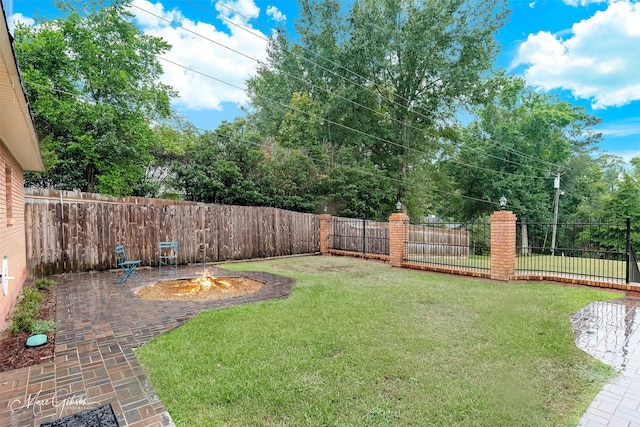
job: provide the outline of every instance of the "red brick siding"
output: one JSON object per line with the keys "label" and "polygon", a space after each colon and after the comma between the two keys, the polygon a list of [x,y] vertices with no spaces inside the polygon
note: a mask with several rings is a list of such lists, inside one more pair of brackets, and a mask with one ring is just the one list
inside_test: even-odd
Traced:
{"label": "red brick siding", "polygon": [[[1,141],[0,142],[0,263],[5,255],[8,259],[9,275],[14,277],[9,283],[8,293],[6,297],[0,290],[0,327],[4,326],[5,320],[22,288],[27,275],[26,260],[24,210],[24,183],[23,170]],[[7,204],[7,197],[10,197],[10,208],[8,213]],[[10,171],[10,176],[7,176],[7,171]],[[7,188],[8,183],[11,188]]]}

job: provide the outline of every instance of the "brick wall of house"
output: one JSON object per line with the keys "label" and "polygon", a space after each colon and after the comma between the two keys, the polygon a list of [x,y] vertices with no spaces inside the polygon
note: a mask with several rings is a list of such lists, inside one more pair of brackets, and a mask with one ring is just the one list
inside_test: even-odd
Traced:
{"label": "brick wall of house", "polygon": [[9,275],[14,277],[9,283],[7,296],[0,289],[0,327],[4,326],[8,314],[15,303],[27,276],[25,238],[24,207],[24,181],[23,170],[0,140],[0,263],[4,255],[8,257]]}

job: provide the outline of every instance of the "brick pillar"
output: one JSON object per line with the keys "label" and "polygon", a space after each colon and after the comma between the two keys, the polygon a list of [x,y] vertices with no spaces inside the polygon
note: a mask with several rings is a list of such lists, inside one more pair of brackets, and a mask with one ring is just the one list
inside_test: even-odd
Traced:
{"label": "brick pillar", "polygon": [[408,231],[409,217],[404,213],[394,213],[389,218],[389,245],[390,265],[393,267],[400,267],[406,255],[406,243],[408,239]]}
{"label": "brick pillar", "polygon": [[490,216],[491,224],[491,260],[490,262],[492,279],[508,281],[515,275],[516,245],[516,215],[509,211],[496,211]]}
{"label": "brick pillar", "polygon": [[332,233],[332,214],[320,214],[320,251],[322,255],[328,255],[329,247],[329,237]]}

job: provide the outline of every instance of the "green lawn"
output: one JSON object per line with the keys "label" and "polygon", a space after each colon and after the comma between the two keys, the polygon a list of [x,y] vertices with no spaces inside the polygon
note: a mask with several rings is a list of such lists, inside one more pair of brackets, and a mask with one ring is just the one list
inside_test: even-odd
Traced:
{"label": "green lawn", "polygon": [[[516,271],[522,273],[549,272],[564,275],[570,274],[581,276],[616,278],[624,281],[626,272],[626,262],[622,261],[564,256],[539,255],[516,256]],[[473,255],[466,257],[444,256],[440,257],[414,256],[409,255],[408,261],[439,265],[448,265],[473,269],[490,269],[490,255],[479,256]]]}
{"label": "green lawn", "polygon": [[527,271],[538,270],[599,277],[615,277],[621,279],[625,279],[626,265],[625,261],[599,259],[576,257],[565,257],[560,254],[555,256],[547,255],[533,255],[524,257],[522,256],[516,258],[516,270]]}
{"label": "green lawn", "polygon": [[203,313],[135,351],[161,398],[178,426],[253,425],[432,426],[562,426],[574,424],[613,371],[575,347],[569,315],[594,300],[615,298],[620,295],[594,289],[546,284],[508,284],[396,269],[375,262],[339,257],[300,257],[223,266],[228,269],[265,271],[297,278],[297,283],[290,298]]}

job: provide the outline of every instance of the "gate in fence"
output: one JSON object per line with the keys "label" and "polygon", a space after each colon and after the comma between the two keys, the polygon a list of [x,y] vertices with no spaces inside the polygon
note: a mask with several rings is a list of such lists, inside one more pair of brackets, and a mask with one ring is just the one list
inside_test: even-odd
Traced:
{"label": "gate in fence", "polygon": [[329,236],[328,248],[333,250],[385,256],[389,256],[389,222],[383,222],[373,221],[362,219],[356,219],[337,217],[332,217],[332,232]]}
{"label": "gate in fence", "polygon": [[640,273],[631,241],[631,228],[630,217],[625,221],[602,223],[590,222],[560,223],[518,221],[517,226],[517,245],[516,274],[517,278],[552,277],[575,279],[589,279],[617,283],[640,283]]}

